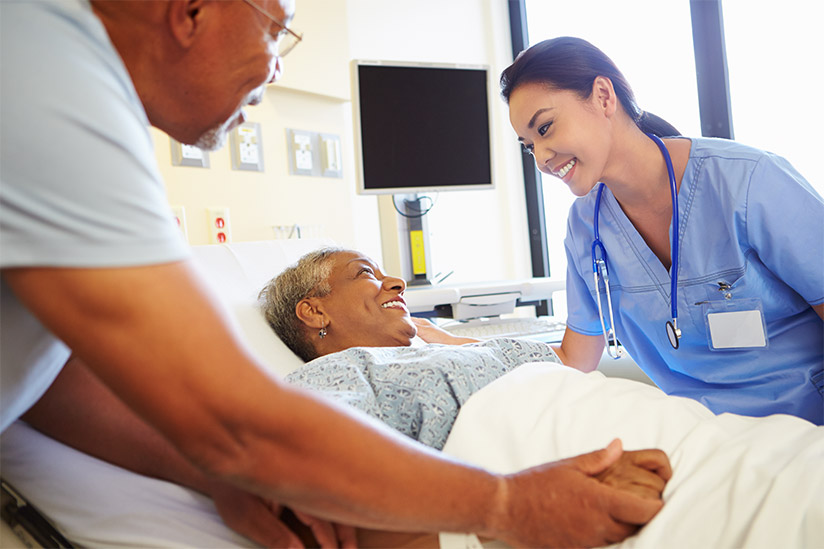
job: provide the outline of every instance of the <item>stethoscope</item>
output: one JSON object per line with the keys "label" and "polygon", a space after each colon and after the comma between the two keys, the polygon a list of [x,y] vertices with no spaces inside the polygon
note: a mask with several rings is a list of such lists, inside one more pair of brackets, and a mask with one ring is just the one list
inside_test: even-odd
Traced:
{"label": "stethoscope", "polygon": [[[594,240],[592,246],[592,258],[594,279],[599,315],[608,355],[614,359],[620,358],[624,351],[619,347],[614,327],[613,309],[610,290],[607,263],[607,253],[600,239],[599,230],[599,213],[604,184],[600,183],[598,189],[595,203],[594,222]],[[672,221],[673,225],[671,280],[671,310],[672,320],[665,323],[666,330],[669,341],[674,349],[678,349],[681,335],[681,331],[677,326],[677,282],[679,250],[678,240],[679,230],[677,190],[674,172],[670,155],[664,143],[659,137],[648,133],[648,137],[653,140],[661,151],[666,164],[671,188],[673,213]],[[604,281],[610,328],[606,328],[600,290],[599,278]]]}

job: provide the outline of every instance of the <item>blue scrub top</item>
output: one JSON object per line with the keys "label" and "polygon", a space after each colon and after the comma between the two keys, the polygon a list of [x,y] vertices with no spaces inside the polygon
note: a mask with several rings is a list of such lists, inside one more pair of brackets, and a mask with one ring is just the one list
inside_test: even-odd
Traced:
{"label": "blue scrub top", "polygon": [[[731,412],[758,417],[781,412],[802,417],[820,425],[824,423],[824,323],[810,306],[824,302],[824,201],[787,161],[773,154],[722,139],[694,138],[679,193],[678,325],[682,332],[679,350],[671,348],[664,326],[670,318],[670,275],[628,219],[608,187],[603,190],[600,218],[600,236],[606,248],[617,336],[640,367],[667,393],[697,399],[716,413]],[[591,252],[596,189],[575,202],[570,211],[566,242],[569,328],[584,335],[602,335],[592,272]],[[724,301],[719,282],[731,285],[732,300],[757,298],[763,307],[768,341],[767,349],[710,351],[706,316],[707,303]],[[609,320],[602,294],[607,327]]]}

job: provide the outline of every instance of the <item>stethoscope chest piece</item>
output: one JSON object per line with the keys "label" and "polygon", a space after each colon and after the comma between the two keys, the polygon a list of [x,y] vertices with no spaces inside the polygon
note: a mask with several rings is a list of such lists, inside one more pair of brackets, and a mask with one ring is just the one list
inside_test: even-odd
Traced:
{"label": "stethoscope chest piece", "polygon": [[666,321],[666,328],[667,336],[672,347],[677,350],[680,344],[681,331],[673,321]]}

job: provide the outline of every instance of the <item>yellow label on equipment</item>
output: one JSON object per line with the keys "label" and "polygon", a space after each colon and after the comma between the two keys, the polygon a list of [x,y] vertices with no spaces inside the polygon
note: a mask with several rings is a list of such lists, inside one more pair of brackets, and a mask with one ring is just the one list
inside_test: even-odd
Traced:
{"label": "yellow label on equipment", "polygon": [[410,231],[410,243],[412,263],[412,269],[413,275],[417,275],[426,274],[426,263],[423,231],[419,230]]}

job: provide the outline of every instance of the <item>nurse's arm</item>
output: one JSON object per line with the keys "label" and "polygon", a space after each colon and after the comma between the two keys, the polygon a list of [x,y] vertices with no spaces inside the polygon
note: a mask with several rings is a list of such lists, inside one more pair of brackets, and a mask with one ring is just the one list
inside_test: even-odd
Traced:
{"label": "nurse's arm", "polygon": [[604,340],[602,336],[590,336],[581,334],[567,327],[560,346],[552,346],[558,356],[565,365],[587,372],[595,370],[599,363],[603,353],[604,345]]}
{"label": "nurse's arm", "polygon": [[820,317],[824,320],[824,303],[820,304],[811,306],[819,316]]}

